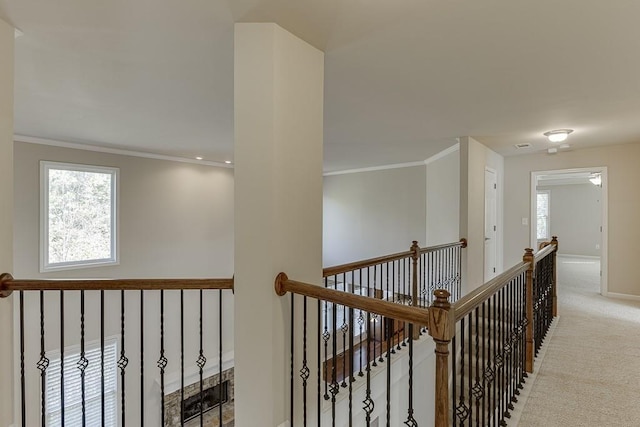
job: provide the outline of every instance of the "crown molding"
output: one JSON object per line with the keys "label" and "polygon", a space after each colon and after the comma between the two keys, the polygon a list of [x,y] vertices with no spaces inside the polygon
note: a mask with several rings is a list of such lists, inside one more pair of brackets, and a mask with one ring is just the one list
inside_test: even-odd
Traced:
{"label": "crown molding", "polygon": [[393,169],[421,166],[427,165],[436,161],[446,156],[459,150],[460,146],[459,142],[452,146],[434,155],[423,161],[412,162],[393,164],[371,167],[354,169],[324,173],[323,176],[331,176],[357,173],[375,171]]}
{"label": "crown molding", "polygon": [[186,163],[232,169],[234,166],[220,162],[191,159],[182,157],[156,154],[152,153],[121,149],[110,148],[77,143],[73,143],[50,139],[14,134],[14,141],[19,142],[43,145],[89,151],[127,156]]}
{"label": "crown molding", "polygon": [[417,162],[413,162],[394,164],[363,168],[354,169],[324,173],[323,176],[331,176],[357,173],[375,171],[393,169],[412,167],[419,166],[424,166],[424,161],[419,161]]}
{"label": "crown molding", "polygon": [[429,164],[434,162],[444,157],[457,151],[459,151],[460,147],[460,143],[458,142],[452,146],[432,156],[425,160],[424,159],[424,164],[428,165]]}

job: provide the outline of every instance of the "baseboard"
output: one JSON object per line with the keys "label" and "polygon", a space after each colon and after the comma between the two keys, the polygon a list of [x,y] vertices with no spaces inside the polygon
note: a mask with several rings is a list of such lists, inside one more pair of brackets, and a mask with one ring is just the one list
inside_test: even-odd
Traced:
{"label": "baseboard", "polygon": [[640,301],[640,296],[627,294],[617,293],[607,292],[604,296],[609,298],[618,299],[629,300],[636,301]]}
{"label": "baseboard", "polygon": [[602,257],[598,256],[595,256],[579,255],[563,253],[558,253],[557,256],[560,257],[569,257],[573,258],[590,259],[596,259],[598,260]]}

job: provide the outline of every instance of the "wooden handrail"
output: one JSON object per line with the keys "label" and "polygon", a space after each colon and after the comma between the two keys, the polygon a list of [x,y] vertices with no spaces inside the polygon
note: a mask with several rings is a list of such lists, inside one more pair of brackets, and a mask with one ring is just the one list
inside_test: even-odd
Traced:
{"label": "wooden handrail", "polygon": [[369,267],[380,264],[410,257],[413,255],[413,251],[405,251],[399,253],[373,258],[326,268],[323,269],[323,277],[327,277],[351,271]]}
{"label": "wooden handrail", "polygon": [[464,317],[483,302],[495,294],[506,285],[514,278],[529,268],[529,263],[521,262],[486,283],[458,300],[453,306],[456,322]]}
{"label": "wooden handrail", "polygon": [[276,277],[275,284],[275,290],[278,295],[282,296],[289,292],[310,297],[324,301],[334,303],[352,308],[374,313],[397,320],[428,326],[429,318],[429,309],[404,305],[396,303],[350,293],[343,291],[331,289],[298,281],[290,280],[285,273],[281,273]]}
{"label": "wooden handrail", "polygon": [[234,289],[234,278],[196,279],[82,279],[76,280],[72,279],[52,280],[15,280],[9,273],[5,273],[0,276],[0,297],[7,297],[14,291],[55,290],[177,290],[210,289]]}
{"label": "wooden handrail", "polygon": [[420,249],[419,253],[422,254],[444,249],[456,247],[466,248],[467,246],[467,239],[463,237],[460,241],[456,242],[438,245],[433,246]]}
{"label": "wooden handrail", "polygon": [[555,251],[557,247],[553,244],[549,244],[542,249],[537,252],[534,257],[536,263],[547,256],[551,253]]}
{"label": "wooden handrail", "polygon": [[[327,277],[359,269],[361,269],[388,262],[396,261],[400,259],[409,258],[415,254],[415,252],[411,250],[389,255],[367,259],[350,263],[329,267],[323,269],[323,277]],[[453,247],[459,247],[466,248],[467,244],[467,240],[464,238],[459,241],[451,243],[433,246],[424,248],[420,248],[419,253],[422,254]]]}

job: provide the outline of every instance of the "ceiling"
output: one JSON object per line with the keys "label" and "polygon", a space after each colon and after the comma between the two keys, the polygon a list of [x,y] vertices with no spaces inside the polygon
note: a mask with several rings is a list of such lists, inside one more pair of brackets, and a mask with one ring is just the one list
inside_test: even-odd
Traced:
{"label": "ceiling", "polygon": [[[233,159],[233,22],[274,22],[325,51],[325,171],[333,171],[423,160],[455,143],[458,136],[471,136],[505,156],[546,150],[549,144],[541,133],[556,128],[575,129],[568,141],[572,149],[607,144],[640,142],[640,133],[640,2],[633,0],[538,0],[534,2],[498,0],[187,0],[38,1],[34,0],[0,0],[0,15],[25,33],[16,40],[15,134],[190,158],[201,156],[210,161]],[[530,149],[515,149],[517,143],[532,143]]]}

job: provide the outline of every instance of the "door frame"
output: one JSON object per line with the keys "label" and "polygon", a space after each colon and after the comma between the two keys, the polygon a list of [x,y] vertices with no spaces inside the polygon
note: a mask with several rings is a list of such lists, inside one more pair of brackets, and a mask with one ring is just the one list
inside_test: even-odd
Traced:
{"label": "door frame", "polygon": [[[560,175],[569,173],[588,172],[596,172],[601,174],[601,186],[602,190],[601,199],[601,225],[602,229],[601,236],[601,254],[600,261],[601,265],[600,288],[601,295],[608,296],[608,173],[606,165],[597,167],[579,168],[573,168],[556,170],[536,171],[531,171],[530,214],[530,247],[534,249],[534,253],[538,251],[537,247],[536,220],[537,216],[536,207],[536,193],[538,177],[542,175]],[[559,245],[562,246],[562,236],[559,236]]]}
{"label": "door frame", "polygon": [[[495,213],[495,228],[494,235],[493,252],[495,271],[490,274],[491,278],[495,277],[500,274],[499,259],[498,236],[498,221],[499,223],[498,213],[499,205],[497,184],[498,186],[498,173],[496,169],[486,166],[484,172],[485,178],[485,185],[484,204],[485,206],[483,218],[483,236],[485,237],[487,217],[486,218],[487,206],[486,181],[487,172],[492,173],[494,176],[496,188],[495,189],[494,207]],[[487,282],[486,259],[487,255],[485,250],[484,241],[483,244],[483,253],[484,257],[483,262],[483,278],[484,282]]]}

